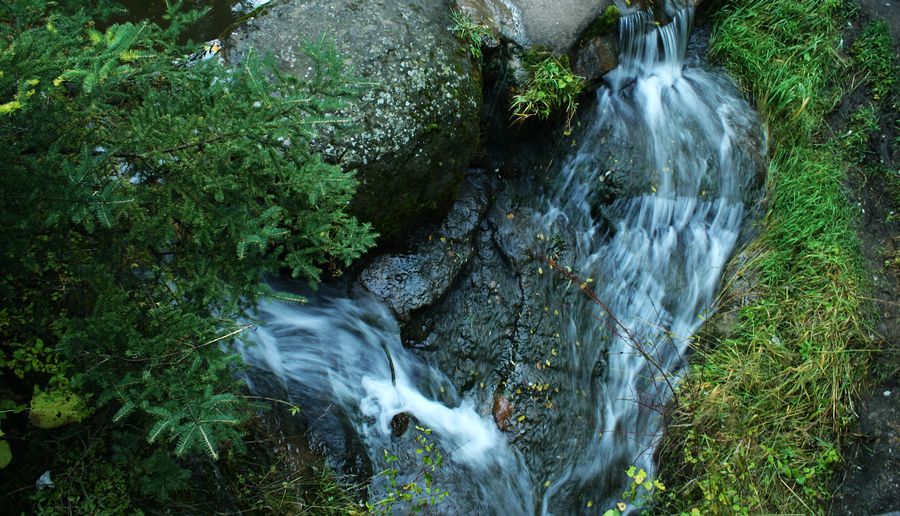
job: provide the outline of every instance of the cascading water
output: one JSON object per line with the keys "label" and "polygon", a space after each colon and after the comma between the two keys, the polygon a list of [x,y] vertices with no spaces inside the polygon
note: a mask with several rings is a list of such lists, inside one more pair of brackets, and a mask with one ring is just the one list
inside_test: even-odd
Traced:
{"label": "cascading water", "polygon": [[[623,490],[624,471],[632,464],[655,476],[654,452],[661,433],[661,414],[684,367],[683,358],[689,339],[702,323],[704,313],[712,307],[719,279],[737,240],[745,212],[743,199],[751,187],[759,156],[749,155],[738,140],[758,126],[754,115],[725,79],[700,69],[682,69],[694,10],[688,8],[675,12],[671,23],[658,29],[651,14],[639,11],[620,20],[620,38],[624,45],[620,66],[606,77],[610,87],[599,91],[595,118],[577,153],[564,165],[562,185],[555,191],[543,220],[548,233],[566,231],[575,235],[574,271],[595,280],[597,296],[606,306],[602,309],[586,296],[567,312],[573,314],[562,327],[569,342],[606,344],[573,346],[567,366],[574,373],[568,392],[577,393],[597,382],[588,399],[572,399],[570,403],[594,411],[594,432],[573,450],[573,459],[557,471],[557,480],[544,492],[542,508],[546,512],[558,497],[584,497],[584,492],[606,495],[608,507]],[[649,191],[635,197],[618,199],[605,210],[615,230],[610,240],[594,218],[593,186],[604,179],[606,169],[595,164],[601,146],[626,149],[620,156]],[[605,363],[605,374],[593,380],[592,364]],[[598,312],[604,323],[597,323]]]}
{"label": "cascading water", "polygon": [[[335,410],[362,442],[376,471],[384,466],[384,450],[398,456],[402,479],[414,479],[420,472],[412,439],[396,437],[391,426],[398,414],[409,414],[418,425],[429,428],[448,458],[434,480],[451,491],[450,504],[437,507],[438,512],[483,514],[569,514],[613,507],[627,483],[624,471],[632,464],[655,475],[653,455],[661,430],[660,408],[667,404],[681,372],[688,340],[712,305],[722,270],[737,240],[760,156],[744,141],[761,139],[756,117],[724,77],[683,65],[694,10],[670,8],[671,23],[660,27],[648,12],[635,11],[621,18],[619,29],[623,49],[619,67],[607,76],[577,150],[566,162],[543,197],[516,198],[516,204],[532,206],[529,231],[554,236],[532,251],[535,268],[555,252],[547,242],[562,241],[565,255],[557,259],[594,288],[603,308],[571,286],[570,279],[550,274],[540,276],[540,305],[565,308],[551,330],[562,349],[553,349],[558,411],[542,425],[557,425],[540,433],[534,445],[499,431],[490,416],[490,397],[474,391],[461,393],[440,370],[401,345],[399,327],[385,307],[366,299],[318,300],[308,307],[264,304],[258,314],[263,323],[245,352],[248,361],[273,379],[314,419]],[[606,207],[595,192],[615,169],[625,169],[633,189]],[[434,347],[452,347],[449,336],[438,336]],[[529,373],[523,364],[510,360],[524,378]],[[384,487],[374,480],[374,500]]]}
{"label": "cascading water", "polygon": [[[443,374],[403,348],[397,323],[383,305],[367,300],[336,299],[300,309],[283,304],[271,303],[260,305],[257,315],[264,324],[256,330],[253,345],[244,349],[246,361],[256,369],[270,372],[279,384],[310,413],[325,415],[333,406],[345,417],[363,442],[373,464],[386,468],[384,452],[390,450],[406,468],[397,480],[401,484],[416,480],[424,469],[416,463],[416,454],[400,447],[392,432],[395,415],[410,415],[418,425],[431,431],[445,453],[452,452],[452,463],[436,471],[438,485],[468,485],[466,490],[455,493],[453,505],[484,513],[512,512],[526,515],[533,506],[533,497],[521,458],[511,450],[492,421],[477,414],[472,405],[459,399],[453,386]],[[509,493],[510,500],[498,499],[495,493]]]}

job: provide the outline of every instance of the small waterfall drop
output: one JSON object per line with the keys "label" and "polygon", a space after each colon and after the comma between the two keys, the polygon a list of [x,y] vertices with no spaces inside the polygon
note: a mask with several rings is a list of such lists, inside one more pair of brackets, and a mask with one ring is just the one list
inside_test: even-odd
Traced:
{"label": "small waterfall drop", "polygon": [[[467,486],[465,490],[454,491],[452,504],[463,510],[476,510],[482,513],[528,513],[534,502],[521,457],[512,451],[492,420],[477,413],[471,403],[459,399],[453,386],[444,375],[401,346],[399,327],[385,306],[365,299],[333,299],[300,308],[279,303],[265,303],[258,307],[257,316],[262,322],[253,337],[253,345],[244,349],[245,361],[258,370],[268,371],[293,400],[313,415],[335,410],[348,421],[365,446],[376,473],[388,469],[384,453],[389,450],[407,468],[396,481],[400,484],[418,479],[424,470],[408,440],[404,442],[393,436],[392,425],[396,415],[409,415],[414,423],[431,431],[445,456],[446,464],[435,472],[436,485]],[[497,498],[495,493],[508,493],[509,499]]]}
{"label": "small waterfall drop", "polygon": [[[263,303],[257,314],[262,323],[245,350],[246,359],[259,373],[253,381],[274,383],[314,419],[320,414],[337,414],[361,441],[376,472],[385,468],[384,451],[398,456],[402,480],[415,479],[420,472],[411,438],[394,436],[391,425],[398,414],[409,414],[415,423],[429,429],[447,457],[434,482],[450,489],[449,503],[429,510],[453,514],[578,514],[612,508],[628,485],[624,470],[633,465],[655,475],[654,453],[662,431],[662,410],[684,370],[688,341],[712,306],[723,269],[736,244],[762,156],[753,143],[762,139],[758,120],[730,82],[721,75],[684,65],[694,9],[668,7],[671,23],[659,27],[651,13],[631,9],[618,22],[622,49],[619,67],[608,74],[592,111],[581,118],[587,127],[578,137],[578,145],[543,195],[515,199],[516,205],[533,207],[529,231],[549,235],[541,249],[532,249],[536,270],[542,258],[555,258],[550,242],[564,242],[565,256],[558,259],[578,277],[589,282],[604,309],[558,274],[541,275],[540,306],[562,308],[552,330],[562,348],[553,350],[554,372],[560,380],[554,404],[559,408],[531,444],[511,432],[501,433],[490,416],[485,393],[461,392],[438,367],[402,346],[398,325],[384,306],[367,299],[318,299],[309,306]],[[625,193],[606,205],[597,193],[614,172],[623,172],[629,182]],[[385,490],[376,477],[372,490],[374,499]]]}

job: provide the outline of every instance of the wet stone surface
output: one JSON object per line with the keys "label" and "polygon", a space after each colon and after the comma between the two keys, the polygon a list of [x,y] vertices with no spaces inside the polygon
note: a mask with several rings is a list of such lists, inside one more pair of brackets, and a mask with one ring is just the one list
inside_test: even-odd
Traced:
{"label": "wet stone surface", "polygon": [[413,312],[437,301],[450,287],[462,268],[470,259],[474,252],[473,234],[488,205],[488,196],[492,187],[492,180],[481,171],[476,170],[470,174],[461,189],[459,200],[454,204],[444,223],[423,242],[409,253],[379,256],[360,275],[359,286],[387,304],[400,320],[408,320]]}

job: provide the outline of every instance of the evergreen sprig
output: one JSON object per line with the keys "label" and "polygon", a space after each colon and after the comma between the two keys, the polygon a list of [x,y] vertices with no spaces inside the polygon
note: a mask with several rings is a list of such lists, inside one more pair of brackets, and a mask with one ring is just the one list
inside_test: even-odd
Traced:
{"label": "evergreen sprig", "polygon": [[[216,459],[221,442],[237,442],[247,405],[234,396],[240,360],[231,348],[238,321],[266,289],[260,285],[264,274],[290,270],[294,276],[316,284],[324,266],[338,270],[374,244],[373,232],[346,212],[356,185],[353,175],[325,161],[309,146],[317,127],[339,123],[330,116],[354,90],[348,71],[332,45],[322,40],[307,49],[317,65],[313,79],[305,82],[281,73],[263,56],[250,55],[237,68],[185,57],[194,49],[177,44],[182,25],[197,18],[171,4],[166,29],[147,22],[98,27],[91,18],[97,11],[72,7],[79,2],[13,1],[0,6],[0,218],[4,230],[0,236],[2,318],[0,336],[13,349],[26,349],[42,341],[67,367],[66,387],[93,401],[93,406],[117,402],[116,422],[129,420],[143,428],[149,441],[172,440],[178,456],[198,450]],[[45,374],[27,378],[34,386],[47,382]],[[31,383],[12,393],[27,400]]]}

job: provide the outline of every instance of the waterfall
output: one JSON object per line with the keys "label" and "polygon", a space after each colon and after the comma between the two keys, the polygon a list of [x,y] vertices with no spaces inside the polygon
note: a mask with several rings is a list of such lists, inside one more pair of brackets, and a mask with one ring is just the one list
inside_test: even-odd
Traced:
{"label": "waterfall", "polygon": [[[435,471],[436,485],[467,486],[465,491],[453,492],[452,504],[463,510],[499,514],[509,511],[515,514],[527,514],[535,504],[521,456],[513,452],[491,418],[478,415],[471,403],[459,399],[453,386],[443,374],[403,347],[397,322],[383,305],[363,299],[333,299],[300,308],[270,301],[259,306],[256,315],[263,324],[253,332],[253,345],[244,348],[244,360],[257,370],[267,371],[305,411],[323,415],[334,409],[348,420],[356,434],[363,442],[377,473],[389,468],[384,451],[390,451],[407,468],[397,480],[399,484],[419,480],[424,466],[416,461],[416,455],[395,436],[391,426],[396,416],[407,415],[419,426],[431,432],[446,457],[446,464]],[[498,498],[496,493],[507,493],[510,499]]]}
{"label": "waterfall", "polygon": [[[592,111],[581,118],[588,124],[545,195],[516,201],[533,207],[532,230],[565,239],[572,273],[589,282],[603,307],[577,289],[559,293],[569,280],[550,274],[542,275],[543,305],[567,308],[554,329],[562,346],[554,367],[565,374],[556,402],[562,409],[537,449],[509,441],[510,434],[500,433],[479,396],[460,392],[439,368],[402,346],[398,325],[384,306],[367,299],[319,299],[304,307],[265,302],[256,313],[261,322],[244,353],[257,373],[250,377],[256,389],[273,383],[315,419],[319,413],[339,417],[362,443],[376,472],[386,468],[385,452],[398,457],[403,481],[417,478],[421,470],[409,432],[402,438],[391,428],[398,415],[409,415],[415,424],[428,429],[446,456],[444,466],[435,473],[435,483],[450,486],[449,504],[430,508],[429,512],[488,514],[569,514],[613,507],[628,484],[624,470],[633,465],[655,476],[656,466],[653,456],[662,432],[662,412],[686,366],[684,359],[689,341],[711,309],[724,267],[736,244],[746,209],[745,204],[761,157],[746,141],[760,141],[758,120],[727,79],[715,73],[684,65],[694,10],[668,8],[672,22],[659,27],[651,13],[634,10],[621,18],[619,27],[622,50],[619,67],[608,74]],[[597,190],[616,172],[628,178],[627,193],[606,206],[597,197]],[[372,489],[375,498],[387,488],[376,477]]]}
{"label": "waterfall", "polygon": [[[684,355],[690,339],[712,307],[719,280],[738,237],[745,210],[742,200],[753,178],[757,156],[749,156],[737,140],[758,125],[753,114],[723,77],[683,65],[694,10],[687,8],[676,12],[671,23],[657,28],[650,13],[638,12],[622,18],[619,28],[623,48],[620,66],[606,77],[609,87],[599,90],[594,119],[578,150],[563,167],[563,182],[551,197],[543,221],[547,232],[569,231],[577,235],[575,272],[595,280],[597,297],[607,306],[603,310],[586,296],[572,312],[569,322],[563,325],[569,341],[597,344],[573,348],[571,393],[591,384],[591,365],[604,360],[607,366],[598,388],[588,401],[572,399],[570,403],[594,412],[595,427],[590,441],[573,450],[573,460],[559,471],[556,482],[544,492],[542,507],[546,513],[558,497],[571,497],[582,491],[606,493],[609,508],[627,485],[624,471],[631,465],[644,469],[652,479],[656,471],[653,455],[661,435],[662,413],[684,368]],[[612,238],[602,239],[605,232],[592,214],[593,188],[608,175],[595,162],[601,146],[628,149],[619,156],[648,191],[617,200],[607,209],[614,229]],[[609,322],[597,323],[598,314]]]}

